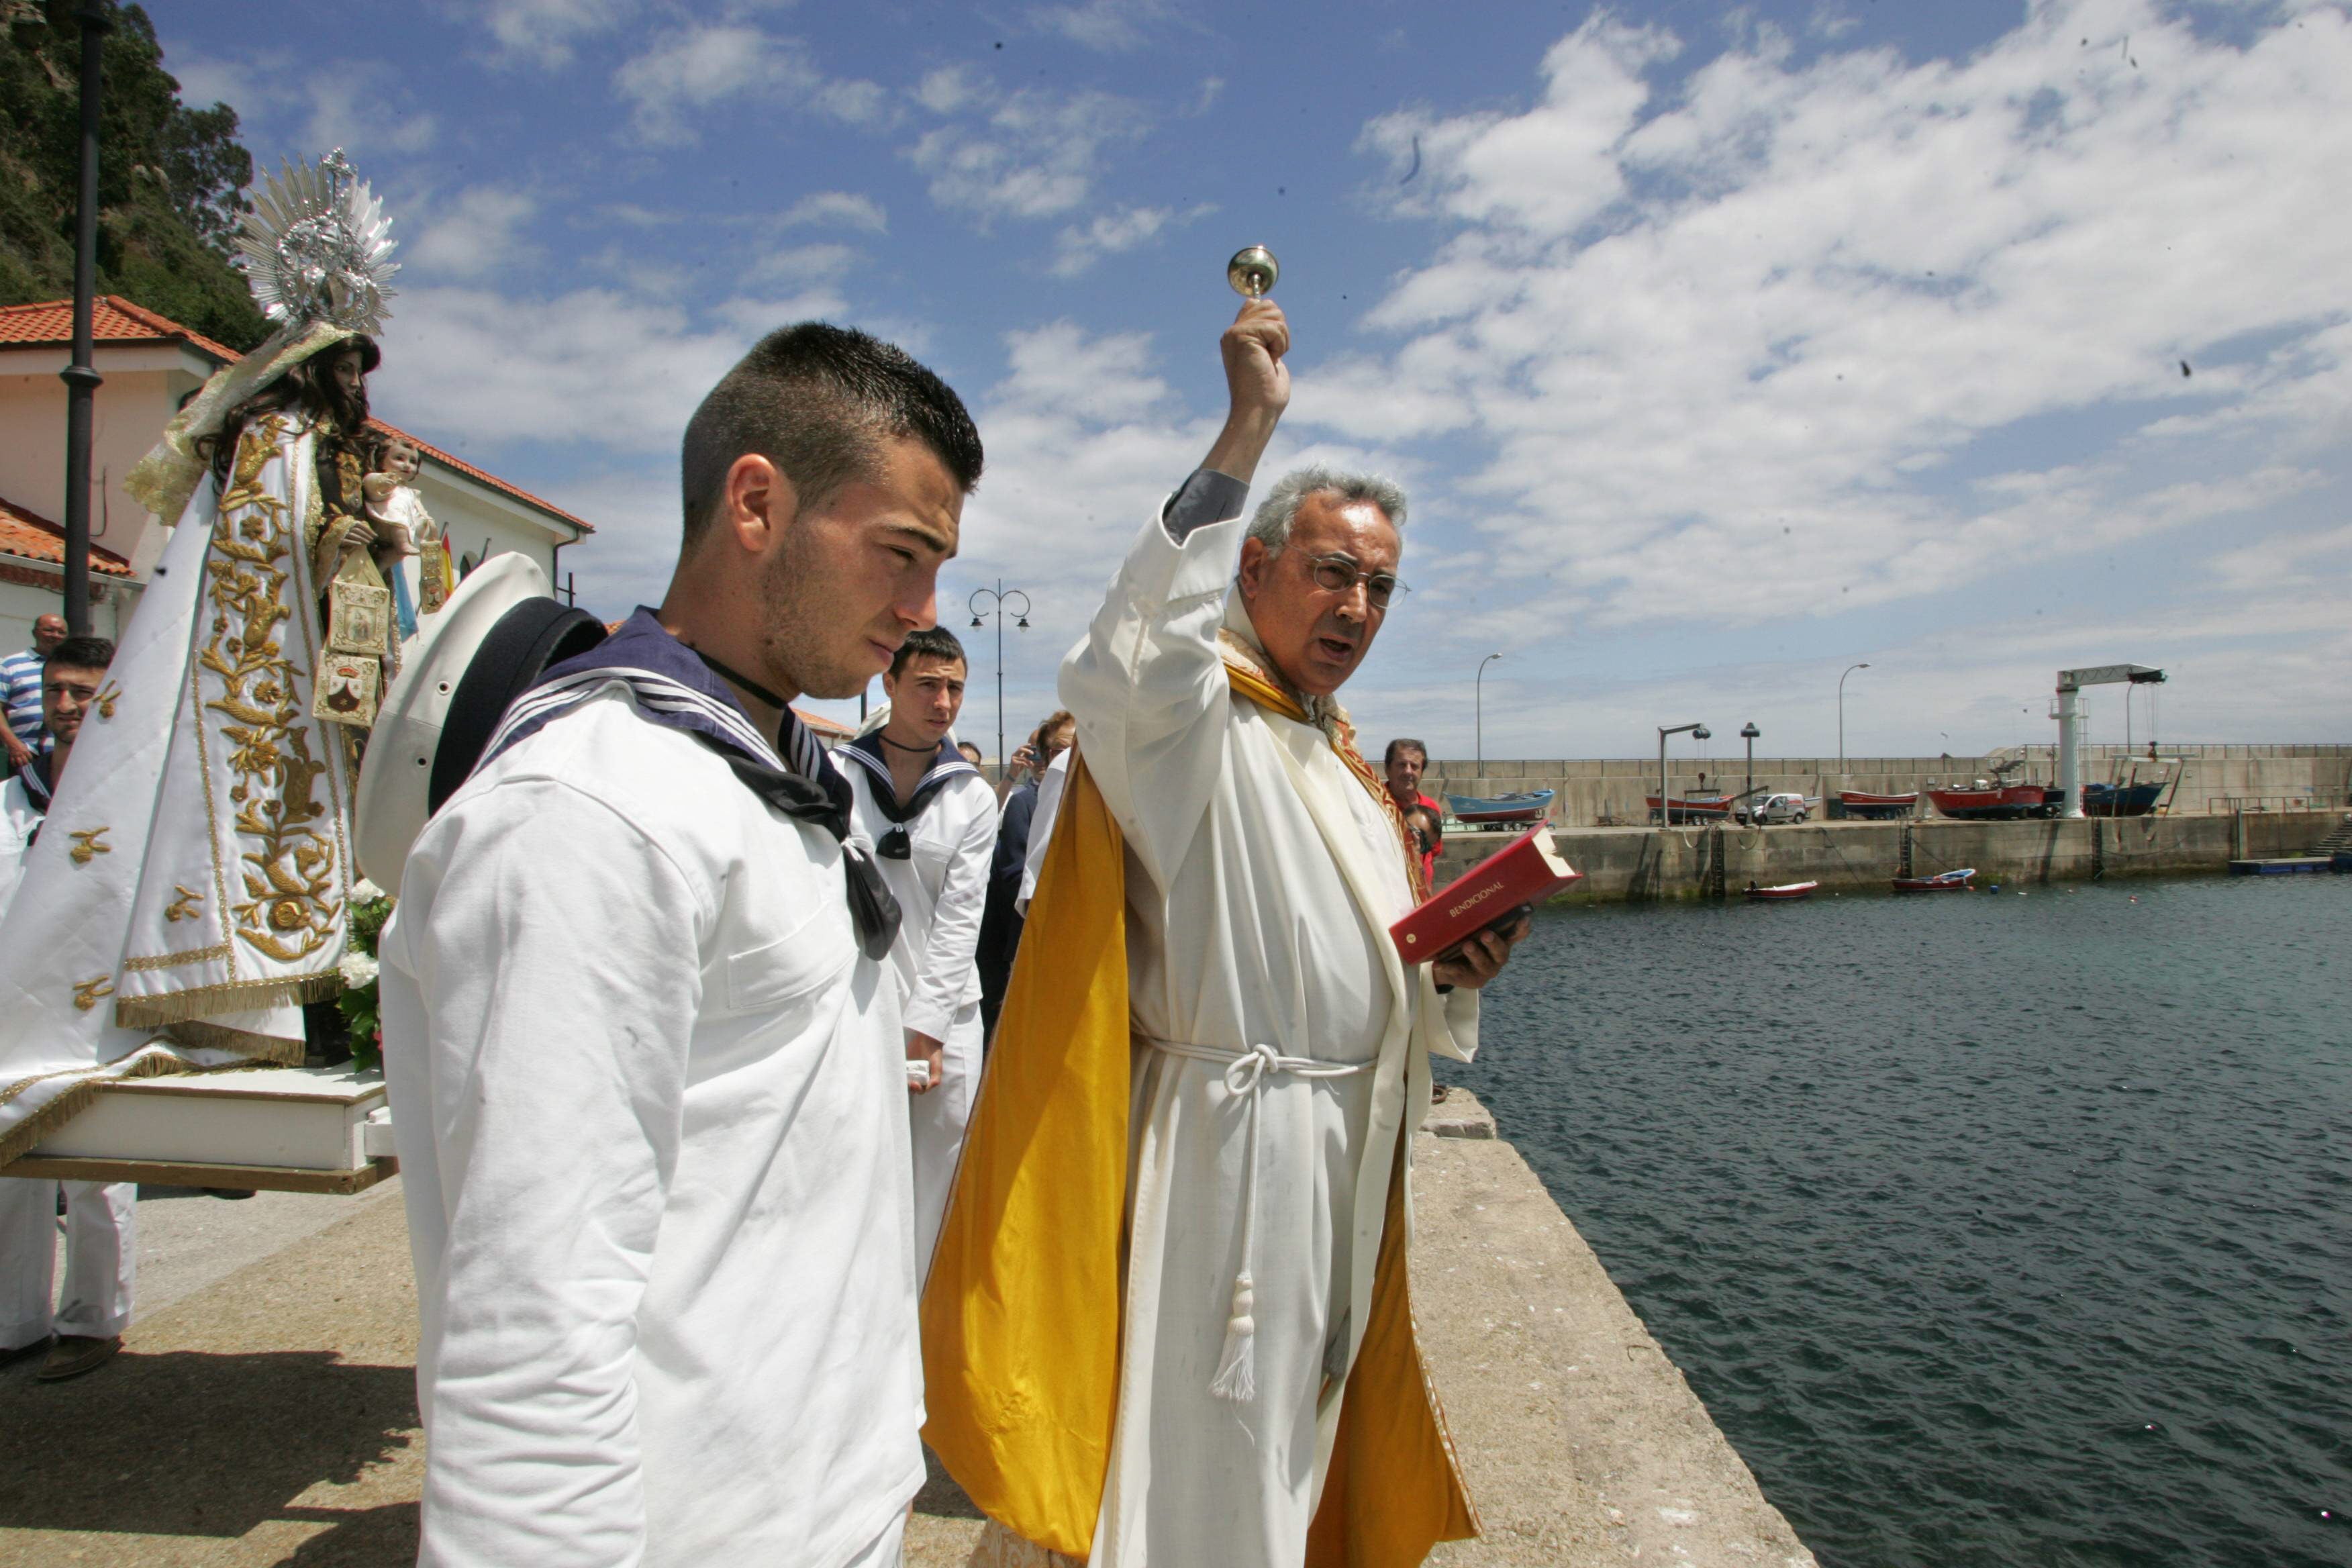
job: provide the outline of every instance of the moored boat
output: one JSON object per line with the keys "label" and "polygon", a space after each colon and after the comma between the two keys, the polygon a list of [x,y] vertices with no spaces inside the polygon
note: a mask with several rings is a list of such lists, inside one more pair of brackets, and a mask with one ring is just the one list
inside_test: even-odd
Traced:
{"label": "moored boat", "polygon": [[1810,897],[1821,885],[1815,879],[1768,887],[1760,887],[1751,882],[1743,891],[1748,900],[1760,901],[1801,900]]}
{"label": "moored boat", "polygon": [[1445,796],[1448,809],[1454,818],[1465,825],[1479,826],[1539,822],[1545,818],[1555,795],[1554,790],[1513,793],[1495,797],[1474,797],[1449,794]]}
{"label": "moored boat", "polygon": [[[1734,803],[1728,796],[1671,798],[1669,823],[1708,823],[1723,821],[1732,811]],[[1661,797],[1646,796],[1645,803],[1654,821],[1659,819]]]}
{"label": "moored boat", "polygon": [[1918,792],[1895,795],[1843,790],[1837,796],[1843,814],[1849,818],[1875,819],[1892,819],[1913,815],[1918,797]]}
{"label": "moored boat", "polygon": [[2084,815],[2092,816],[2137,816],[2149,814],[2164,795],[2168,782],[2138,783],[2123,785],[2095,784],[2084,785],[2082,805]]}
{"label": "moored boat", "polygon": [[1897,878],[1893,880],[1893,889],[1898,893],[1969,891],[1969,880],[1976,873],[1974,868],[1962,868],[1944,872],[1930,877]]}
{"label": "moored boat", "polygon": [[1980,781],[1975,786],[1964,788],[1929,788],[1926,793],[1940,815],[1960,820],[2011,820],[2055,815],[2045,786],[2035,784],[1988,784]]}

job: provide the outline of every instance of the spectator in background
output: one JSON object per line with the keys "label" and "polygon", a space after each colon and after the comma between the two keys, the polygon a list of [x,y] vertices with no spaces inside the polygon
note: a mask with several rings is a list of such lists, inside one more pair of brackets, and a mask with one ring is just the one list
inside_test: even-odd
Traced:
{"label": "spectator in background", "polygon": [[[118,1352],[131,1314],[135,1267],[135,1183],[53,1182],[19,1177],[0,1181],[0,1365],[47,1351],[37,1376],[45,1383],[67,1380],[94,1371]],[[25,852],[34,841],[88,711],[96,702],[115,647],[107,638],[54,637],[42,669],[40,721],[53,742],[47,754],[35,752],[0,791],[0,912],[13,895]],[[61,1186],[65,1207],[66,1279],[63,1298],[52,1311],[56,1261],[55,1218]]]}
{"label": "spectator in background", "polygon": [[983,768],[984,757],[980,748],[974,743],[967,741],[957,742],[958,752],[977,770]]}
{"label": "spectator in background", "polygon": [[982,986],[983,1030],[992,1034],[1007,989],[1024,924],[1019,898],[1038,805],[1040,783],[1055,760],[1070,746],[1075,735],[1075,720],[1066,709],[1050,716],[1013,754],[1007,776],[1015,782],[1004,800],[992,860],[978,953]]}
{"label": "spectator in background", "polygon": [[1433,879],[1433,867],[1443,845],[1442,816],[1435,808],[1425,805],[1417,805],[1403,812],[1406,826],[1412,835],[1423,859],[1425,879]]}
{"label": "spectator in background", "polygon": [[5,704],[5,728],[0,731],[11,770],[23,769],[42,745],[44,731],[43,710],[43,666],[49,654],[67,638],[68,627],[62,615],[49,612],[36,618],[32,647],[0,659],[0,704]]}
{"label": "spectator in background", "polygon": [[[1428,809],[1442,823],[1443,811],[1439,803],[1421,792],[1419,785],[1428,764],[1427,748],[1422,741],[1407,738],[1391,740],[1384,753],[1384,773],[1388,791],[1401,814],[1408,814],[1416,806]],[[1437,851],[1433,837],[1423,849],[1423,879],[1425,887],[1433,875]]]}

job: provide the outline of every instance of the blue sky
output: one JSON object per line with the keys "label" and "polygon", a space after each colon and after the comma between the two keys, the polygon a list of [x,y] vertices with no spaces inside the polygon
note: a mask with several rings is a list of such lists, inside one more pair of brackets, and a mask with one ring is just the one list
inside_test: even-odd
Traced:
{"label": "blue sky", "polygon": [[[1935,7],[1838,0],[1790,5],[1229,6],[1166,0],[950,6],[500,0],[406,5],[157,0],[149,9],[190,100],[232,102],[260,160],[346,147],[394,213],[404,268],[374,395],[386,415],[591,519],[601,533],[566,561],[603,612],[658,597],[676,538],[675,443],[699,395],[762,330],[813,315],[860,324],[906,344],[956,384],[978,416],[991,461],[941,592],[945,624],[982,583],[1025,588],[1035,613],[1006,646],[1007,726],[1032,724],[1125,542],[1205,447],[1223,408],[1213,340],[1234,310],[1222,263],[1250,241],[1280,256],[1298,390],[1274,461],[1324,458],[1382,468],[1412,491],[1404,600],[1348,696],[1369,738],[1421,733],[1441,755],[1471,750],[1473,674],[1485,653],[1488,755],[1643,755],[1658,724],[1705,720],[1722,756],[1748,719],[1771,755],[1832,751],[1842,668],[1850,754],[1969,752],[2049,738],[2054,669],[2123,660],[2165,666],[2158,734],[2174,740],[2352,741],[2348,437],[2352,437],[2352,214],[2342,195],[2352,156],[2352,17],[2340,4],[2094,0]],[[967,731],[993,749],[992,641],[976,647]],[[2122,739],[2122,698],[2094,697],[2094,739]]]}

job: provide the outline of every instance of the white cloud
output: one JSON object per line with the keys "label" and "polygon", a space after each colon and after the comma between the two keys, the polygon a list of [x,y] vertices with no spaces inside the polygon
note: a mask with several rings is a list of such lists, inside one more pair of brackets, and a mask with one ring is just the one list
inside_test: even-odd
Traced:
{"label": "white cloud", "polygon": [[530,255],[518,231],[538,212],[539,202],[528,194],[499,186],[476,186],[430,209],[430,225],[399,259],[420,273],[470,279],[519,261]]}
{"label": "white cloud", "polygon": [[[1911,63],[1886,50],[1794,58],[1779,37],[1759,29],[1670,89],[1659,85],[1680,46],[1668,33],[1596,17],[1546,54],[1538,99],[1523,111],[1383,116],[1364,135],[1392,171],[1379,191],[1400,216],[1443,226],[1430,259],[1406,272],[1369,319],[1402,346],[1304,368],[1295,416],[1361,440],[1457,433],[1476,457],[1447,498],[1533,588],[1489,595],[1488,613],[1528,622],[1572,614],[1600,625],[1753,624],[1929,598],[2032,558],[2062,563],[2094,548],[2272,509],[2335,481],[2312,462],[2345,435],[2352,345],[2337,280],[2352,269],[2352,209],[2320,197],[2352,156],[2339,83],[2352,78],[2352,18],[2328,8],[2239,42],[2211,42],[2141,0],[2040,5],[2016,31],[1965,59]],[[2128,32],[2153,71],[2080,44]],[[2269,336],[2284,344],[2255,358],[2238,344]]]}
{"label": "white cloud", "polygon": [[286,49],[266,49],[238,58],[216,57],[193,46],[167,46],[166,59],[186,103],[227,102],[238,112],[244,142],[254,151],[257,171],[275,168],[280,158],[315,158],[331,147],[342,147],[362,164],[371,154],[419,153],[438,139],[436,117],[417,108],[414,87],[380,62],[347,59],[320,63],[300,61]]}
{"label": "white cloud", "polygon": [[663,33],[651,47],[625,63],[614,74],[614,88],[632,106],[632,125],[642,141],[661,147],[698,142],[698,113],[748,97],[759,105],[812,112],[851,125],[875,124],[884,117],[887,106],[881,88],[869,81],[827,78],[800,40],[772,35],[746,22],[692,23]]}
{"label": "white cloud", "polygon": [[636,12],[635,0],[488,0],[485,3],[453,9],[470,13],[489,34],[495,46],[489,58],[492,64],[552,69],[570,64],[576,41],[612,31]]}
{"label": "white cloud", "polygon": [[936,115],[956,117],[927,132],[904,151],[916,168],[929,178],[929,195],[941,206],[974,214],[984,226],[996,216],[1035,218],[1060,216],[1086,202],[1108,147],[1140,138],[1146,126],[1143,110],[1135,101],[1091,89],[1069,92],[1031,87],[1005,93],[977,73],[958,68],[930,73],[915,90],[916,100]]}
{"label": "white cloud", "polygon": [[878,234],[887,231],[887,216],[880,203],[865,195],[846,192],[832,191],[811,194],[797,200],[778,221],[784,226],[812,226],[854,228]]}
{"label": "white cloud", "polygon": [[1066,227],[1058,237],[1050,270],[1056,277],[1074,277],[1087,271],[1105,256],[1132,250],[1152,240],[1171,223],[1181,226],[1215,212],[1213,205],[1202,204],[1180,214],[1169,207],[1127,207],[1098,216],[1087,225]]}
{"label": "white cloud", "polygon": [[477,444],[581,445],[612,455],[672,452],[697,402],[750,344],[745,331],[704,327],[677,306],[610,289],[583,289],[546,298],[510,295],[480,288],[426,287],[403,290],[396,304],[398,327],[371,391],[385,416],[463,455]]}
{"label": "white cloud", "polygon": [[1053,33],[1089,49],[1106,53],[1129,53],[1145,47],[1151,26],[1168,16],[1169,9],[1162,0],[1083,0],[1077,4],[1033,6],[1028,18],[1041,30]]}

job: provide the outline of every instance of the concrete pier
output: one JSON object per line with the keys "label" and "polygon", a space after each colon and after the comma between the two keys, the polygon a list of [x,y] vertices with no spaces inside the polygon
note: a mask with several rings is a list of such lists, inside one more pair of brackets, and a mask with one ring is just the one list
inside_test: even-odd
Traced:
{"label": "concrete pier", "polygon": [[[2338,810],[2249,813],[2228,816],[1973,822],[1937,818],[1913,822],[1817,822],[1773,826],[1555,827],[1557,846],[1584,878],[1563,896],[1567,902],[1610,902],[1703,898],[1717,890],[1736,898],[1750,880],[1763,886],[1815,879],[1825,891],[1887,891],[1894,878],[1974,867],[1979,883],[2036,884],[2120,877],[2225,873],[2233,860],[2301,856],[2346,824],[2350,814]],[[1441,885],[1508,841],[1502,831],[1449,835],[1437,875]],[[1903,858],[1906,834],[1911,852],[1907,871]]]}
{"label": "concrete pier", "polygon": [[[353,1199],[266,1194],[246,1203],[142,1203],[142,1239],[162,1267],[123,1355],[86,1380],[38,1386],[27,1363],[0,1372],[0,1562],[130,1568],[404,1568],[415,1560],[424,1451],[414,1400],[415,1306],[403,1208],[392,1182]],[[1813,1562],[1543,1186],[1467,1092],[1455,1088],[1417,1140],[1416,1317],[1486,1534],[1434,1553],[1433,1564],[1583,1568],[1661,1562],[1744,1568],[1811,1568]],[[961,1568],[981,1522],[952,1482],[935,1477],[910,1525],[908,1562],[918,1568]]]}
{"label": "concrete pier", "polygon": [[[1811,1568],[1814,1562],[1549,1193],[1473,1096],[1458,1087],[1433,1111],[1415,1147],[1414,1317],[1483,1527],[1481,1539],[1440,1546],[1429,1563],[1462,1568],[1581,1568],[1661,1562],[1710,1568]],[[982,1524],[954,1483],[936,1474],[909,1531],[909,1568],[962,1568]]]}

